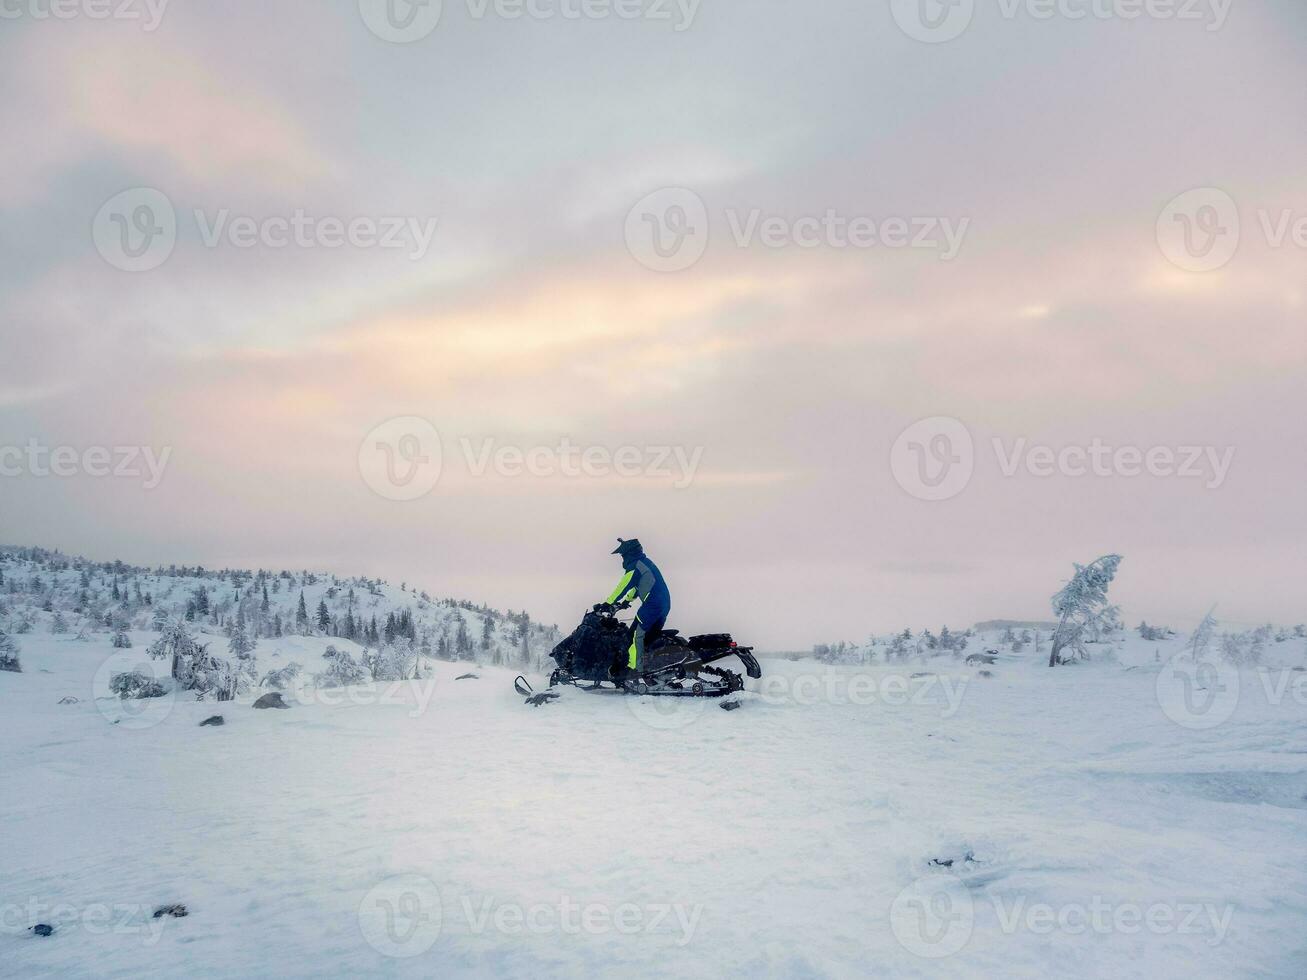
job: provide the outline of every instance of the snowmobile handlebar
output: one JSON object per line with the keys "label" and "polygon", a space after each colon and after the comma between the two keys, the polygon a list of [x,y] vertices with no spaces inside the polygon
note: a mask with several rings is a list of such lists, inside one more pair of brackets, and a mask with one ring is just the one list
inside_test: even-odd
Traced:
{"label": "snowmobile handlebar", "polygon": [[632,606],[632,602],[628,600],[616,604],[604,603],[598,603],[593,608],[593,612],[600,613],[611,614],[615,612],[628,609]]}

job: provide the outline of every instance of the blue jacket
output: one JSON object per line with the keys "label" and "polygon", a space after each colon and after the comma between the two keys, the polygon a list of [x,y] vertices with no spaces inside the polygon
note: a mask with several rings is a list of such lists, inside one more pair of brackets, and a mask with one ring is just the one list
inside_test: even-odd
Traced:
{"label": "blue jacket", "polygon": [[605,601],[612,604],[634,599],[641,603],[637,615],[642,624],[651,625],[665,619],[669,615],[671,607],[670,593],[662,574],[656,565],[644,553],[623,558],[624,575],[618,585]]}

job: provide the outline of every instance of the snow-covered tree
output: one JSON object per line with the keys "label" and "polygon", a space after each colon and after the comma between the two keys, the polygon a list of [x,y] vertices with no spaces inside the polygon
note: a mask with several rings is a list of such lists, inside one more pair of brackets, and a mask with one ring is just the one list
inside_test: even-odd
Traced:
{"label": "snow-covered tree", "polygon": [[119,628],[115,633],[113,640],[113,647],[116,649],[127,649],[132,648],[132,642],[125,628]]}
{"label": "snow-covered tree", "polygon": [[168,624],[158,640],[146,650],[153,659],[167,659],[171,661],[170,672],[179,689],[195,691],[202,696],[212,693],[218,701],[229,701],[234,699],[243,682],[243,674],[231,664],[210,654],[206,645],[197,643],[187,630],[183,621],[177,620]]}
{"label": "snow-covered tree", "polygon": [[1191,637],[1189,647],[1190,659],[1196,663],[1204,660],[1218,625],[1212,609],[1203,619],[1195,629]]}
{"label": "snow-covered tree", "polygon": [[[370,678],[367,668],[362,664],[356,662],[346,653],[338,650],[333,646],[328,646],[322,657],[327,662],[327,671],[315,675],[315,682],[319,687],[328,688],[351,686],[366,683]],[[364,651],[365,661],[369,655],[369,651]]]}
{"label": "snow-covered tree", "polygon": [[167,690],[153,677],[140,671],[131,671],[112,675],[109,690],[121,699],[150,699],[166,696]]}
{"label": "snow-covered tree", "polygon": [[1121,561],[1121,556],[1113,554],[1101,557],[1086,565],[1075,564],[1075,573],[1063,588],[1051,598],[1052,607],[1059,621],[1053,640],[1049,663],[1050,667],[1067,661],[1062,652],[1068,648],[1081,658],[1088,656],[1084,646],[1087,631],[1100,628],[1107,605],[1107,592]]}
{"label": "snow-covered tree", "polygon": [[1145,621],[1141,621],[1137,629],[1141,638],[1148,641],[1159,641],[1164,639],[1172,632],[1166,627],[1151,626]]}
{"label": "snow-covered tree", "polygon": [[230,653],[238,659],[248,659],[257,646],[256,641],[250,637],[243,621],[238,620],[231,632],[228,647]]}
{"label": "snow-covered tree", "polygon": [[905,630],[902,634],[895,635],[887,652],[887,660],[896,660],[900,661],[907,658],[910,648],[911,637],[909,631]]}
{"label": "snow-covered tree", "polygon": [[1258,628],[1253,632],[1246,662],[1253,665],[1261,664],[1264,658],[1268,644],[1271,640],[1273,627],[1269,624]]}
{"label": "snow-covered tree", "polygon": [[462,660],[473,660],[473,651],[472,642],[466,626],[466,622],[460,614],[457,623],[457,629],[455,641],[455,648],[458,658]]}
{"label": "snow-covered tree", "polygon": [[17,641],[10,635],[0,630],[0,671],[13,672],[21,672],[20,651]]}
{"label": "snow-covered tree", "polygon": [[392,643],[388,643],[374,652],[365,651],[364,660],[373,681],[388,681],[407,680],[412,677],[416,666],[416,661],[411,642],[406,638],[401,638]]}
{"label": "snow-covered tree", "polygon": [[285,690],[290,687],[303,671],[301,665],[295,661],[283,667],[269,672],[259,681],[259,686],[279,690]]}
{"label": "snow-covered tree", "polygon": [[1243,634],[1224,632],[1220,638],[1221,655],[1228,662],[1236,666],[1241,666],[1249,662],[1249,647]]}
{"label": "snow-covered tree", "polygon": [[159,638],[147,648],[147,652],[152,659],[161,660],[167,659],[171,661],[170,668],[170,675],[180,683],[192,676],[192,665],[197,653],[197,645],[182,620],[173,620],[165,625]]}
{"label": "snow-covered tree", "polygon": [[1122,629],[1122,624],[1119,605],[1106,605],[1089,617],[1086,623],[1085,631],[1088,642],[1096,643],[1102,642],[1103,638]]}

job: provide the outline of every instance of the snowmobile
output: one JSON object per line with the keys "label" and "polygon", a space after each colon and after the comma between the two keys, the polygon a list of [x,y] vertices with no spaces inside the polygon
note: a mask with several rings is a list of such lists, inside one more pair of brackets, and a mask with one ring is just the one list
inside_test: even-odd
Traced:
{"label": "snowmobile", "polygon": [[601,603],[585,614],[578,628],[554,648],[551,655],[558,665],[550,677],[550,688],[562,684],[589,685],[588,690],[600,689],[605,682],[632,694],[689,697],[720,697],[743,689],[743,678],[733,670],[709,665],[733,656],[739,658],[749,678],[761,678],[761,669],[751,647],[739,647],[730,634],[722,633],[682,637],[678,630],[665,629],[646,637],[645,652],[646,662],[638,672],[627,666],[634,627],[617,620],[615,613],[630,606],[630,602],[614,607]]}

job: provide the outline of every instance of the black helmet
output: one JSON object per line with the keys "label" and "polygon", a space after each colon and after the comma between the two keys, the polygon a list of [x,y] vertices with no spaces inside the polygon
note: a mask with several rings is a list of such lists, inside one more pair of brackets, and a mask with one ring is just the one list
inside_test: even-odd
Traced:
{"label": "black helmet", "polygon": [[643,553],[642,545],[638,539],[623,539],[618,537],[619,545],[611,554],[617,555],[619,554],[624,558]]}

